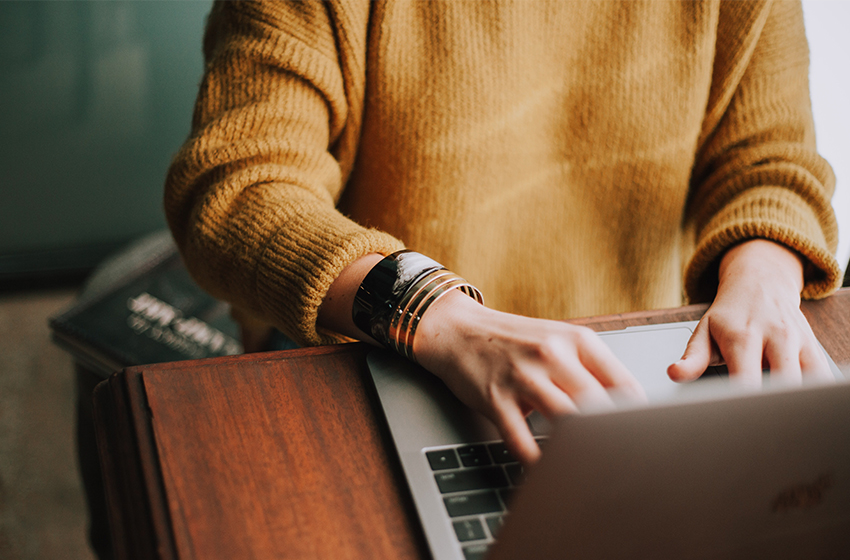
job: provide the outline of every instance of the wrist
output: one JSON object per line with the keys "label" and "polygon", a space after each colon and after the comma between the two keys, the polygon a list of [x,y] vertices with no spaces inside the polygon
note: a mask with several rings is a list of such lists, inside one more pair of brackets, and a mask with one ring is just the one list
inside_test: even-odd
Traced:
{"label": "wrist", "polygon": [[764,282],[764,285],[780,286],[789,291],[793,291],[798,297],[804,286],[804,260],[799,254],[781,244],[765,239],[753,239],[735,246],[728,250],[721,260],[719,270],[719,292],[725,285],[744,280],[751,282]]}
{"label": "wrist", "polygon": [[330,287],[318,311],[317,324],[321,327],[352,338],[373,342],[368,332],[364,333],[353,323],[351,310],[358,287],[371,269],[385,257],[376,253],[370,253],[356,260],[344,269]]}
{"label": "wrist", "polygon": [[382,345],[411,360],[416,361],[414,347],[417,333],[423,316],[439,301],[460,292],[479,304],[484,303],[481,293],[464,279],[447,270],[440,264],[421,254],[406,250],[397,252],[384,258],[367,273],[357,291],[352,308],[352,320],[357,327]]}
{"label": "wrist", "polygon": [[497,312],[482,305],[458,290],[453,291],[434,303],[422,317],[414,344],[413,351],[421,362],[427,362],[429,357],[443,350],[448,346],[460,339],[467,340],[469,331],[473,329],[479,334],[482,326],[490,324],[491,315]]}

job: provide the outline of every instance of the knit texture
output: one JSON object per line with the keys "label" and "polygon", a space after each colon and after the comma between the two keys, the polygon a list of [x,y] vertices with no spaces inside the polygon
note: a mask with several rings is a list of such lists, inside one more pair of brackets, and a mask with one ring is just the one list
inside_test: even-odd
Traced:
{"label": "knit texture", "polygon": [[204,43],[207,65],[194,114],[192,135],[176,156],[166,181],[165,206],[169,224],[191,272],[205,288],[305,344],[335,343],[341,337],[315,328],[318,308],[331,283],[346,265],[371,251],[385,254],[406,246],[434,258],[481,289],[489,306],[518,314],[556,319],[672,306],[711,298],[716,289],[718,259],[734,243],[756,237],[772,239],[796,250],[807,259],[804,297],[823,297],[840,285],[840,269],[834,257],[838,231],[829,201],[835,182],[830,167],[816,152],[808,89],[808,54],[799,2],[516,1],[396,1],[339,0],[328,2],[231,2],[214,5]]}

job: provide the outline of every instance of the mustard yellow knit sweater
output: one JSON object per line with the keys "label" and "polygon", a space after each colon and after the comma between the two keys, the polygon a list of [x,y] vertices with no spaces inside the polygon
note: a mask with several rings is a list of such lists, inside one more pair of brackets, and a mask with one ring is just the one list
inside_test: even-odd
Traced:
{"label": "mustard yellow knit sweater", "polygon": [[331,283],[347,264],[369,252],[388,253],[405,246],[431,256],[481,289],[489,306],[514,313],[555,319],[672,306],[713,296],[718,258],[732,244],[751,237],[771,238],[796,250],[808,259],[804,297],[821,297],[838,287],[841,272],[833,256],[838,234],[829,200],[835,183],[830,167],[816,152],[808,89],[808,54],[799,2],[637,1],[399,1],[336,0],[323,4],[307,2],[223,3],[211,11],[204,47],[207,63],[189,139],[175,158],[166,181],[165,204],[168,221],[190,270],[205,288],[308,345],[339,341],[339,336],[316,329],[317,309]]}

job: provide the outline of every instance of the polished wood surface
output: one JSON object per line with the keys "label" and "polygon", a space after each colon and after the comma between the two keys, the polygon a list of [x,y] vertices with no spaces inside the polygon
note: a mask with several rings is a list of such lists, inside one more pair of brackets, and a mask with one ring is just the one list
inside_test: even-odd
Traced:
{"label": "polished wood surface", "polygon": [[[120,558],[204,559],[265,558],[428,558],[427,549],[366,369],[365,358],[368,347],[360,343],[338,346],[128,368],[99,386],[95,396],[101,460],[104,467],[113,532]],[[818,337],[842,369],[850,376],[850,288],[824,301],[804,303],[804,310]],[[698,319],[706,307],[692,306],[683,308],[574,320],[597,330],[613,330],[629,326]]]}

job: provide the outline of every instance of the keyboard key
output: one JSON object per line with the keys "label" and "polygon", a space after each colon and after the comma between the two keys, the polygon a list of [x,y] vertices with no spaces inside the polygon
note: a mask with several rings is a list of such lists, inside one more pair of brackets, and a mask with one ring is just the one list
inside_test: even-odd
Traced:
{"label": "keyboard key", "polygon": [[514,488],[508,488],[499,490],[499,495],[506,507],[509,507],[512,499],[513,493]]}
{"label": "keyboard key", "polygon": [[482,523],[477,519],[469,519],[454,522],[453,526],[459,541],[464,542],[474,540],[480,540],[486,538]]}
{"label": "keyboard key", "polygon": [[467,547],[463,548],[464,556],[465,560],[485,560],[488,550],[488,545],[484,544],[480,544]]}
{"label": "keyboard key", "polygon": [[485,467],[480,468],[440,473],[434,475],[441,493],[448,493],[473,490],[502,488],[508,486],[508,481],[501,468],[497,467]]}
{"label": "keyboard key", "polygon": [[493,491],[488,491],[479,493],[454,496],[444,498],[444,502],[448,513],[450,517],[457,517],[471,515],[491,513],[501,513],[503,509],[495,492]]}
{"label": "keyboard key", "polygon": [[487,452],[485,445],[481,444],[482,445],[470,445],[457,448],[457,451],[464,466],[469,467],[474,467],[490,465],[491,461]]}
{"label": "keyboard key", "polygon": [[489,450],[494,462],[498,464],[510,463],[517,462],[517,461],[510,453],[504,443],[501,442],[488,445]]}
{"label": "keyboard key", "polygon": [[447,450],[442,450],[427,452],[426,455],[432,470],[438,470],[458,468],[460,466],[456,455],[453,449],[445,449]]}
{"label": "keyboard key", "polygon": [[525,472],[522,466],[518,463],[511,464],[505,465],[505,470],[513,486],[520,486],[524,482],[525,478]]}
{"label": "keyboard key", "polygon": [[485,518],[485,520],[489,529],[491,535],[494,539],[498,531],[502,526],[504,522],[504,515],[497,515]]}

